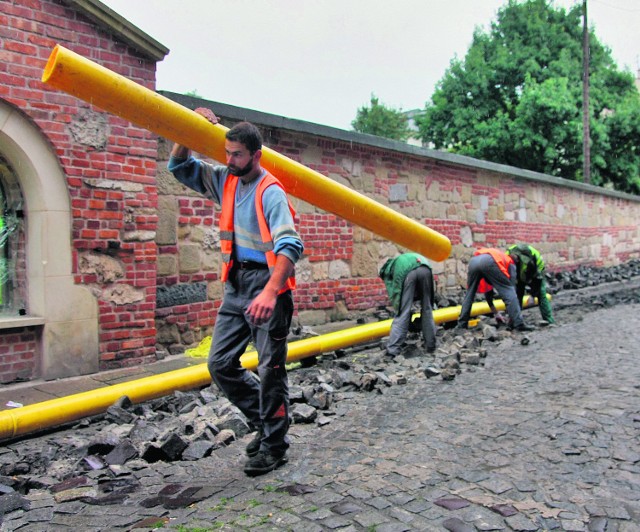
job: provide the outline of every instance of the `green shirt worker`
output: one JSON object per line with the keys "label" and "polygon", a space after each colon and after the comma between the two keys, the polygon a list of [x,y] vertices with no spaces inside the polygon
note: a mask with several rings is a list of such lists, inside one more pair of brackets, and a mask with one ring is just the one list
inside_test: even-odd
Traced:
{"label": "green shirt worker", "polygon": [[550,324],[555,324],[550,303],[547,297],[545,273],[545,263],[540,253],[537,249],[530,245],[524,244],[515,244],[507,248],[506,253],[513,257],[518,257],[517,266],[517,276],[516,291],[521,308],[523,303],[526,287],[530,287],[529,291],[532,296],[538,298],[538,303],[542,319]]}
{"label": "green shirt worker", "polygon": [[396,314],[392,324],[387,349],[387,356],[394,357],[400,353],[408,332],[411,320],[413,302],[418,299],[421,303],[420,323],[427,353],[435,352],[436,345],[436,329],[433,317],[434,283],[431,268],[426,258],[416,253],[404,253],[394,259],[388,259],[379,271],[379,276],[383,280]]}

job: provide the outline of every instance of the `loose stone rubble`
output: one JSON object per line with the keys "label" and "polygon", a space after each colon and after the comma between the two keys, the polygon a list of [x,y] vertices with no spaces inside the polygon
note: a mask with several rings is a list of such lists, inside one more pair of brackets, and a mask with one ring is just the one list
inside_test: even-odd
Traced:
{"label": "loose stone rubble", "polygon": [[[145,481],[143,471],[151,465],[193,462],[225,453],[253,430],[239,411],[212,386],[198,390],[180,392],[141,404],[133,405],[127,397],[122,397],[103,414],[66,427],[53,428],[50,433],[7,443],[0,448],[0,516],[3,520],[2,530],[37,530],[51,519],[56,507],[64,506],[64,512],[72,512],[74,507],[124,505],[132,494],[138,492]],[[338,416],[348,415],[355,398],[364,394],[372,398],[411,383],[449,382],[455,387],[458,375],[483,368],[494,347],[505,342],[528,344],[528,336],[506,330],[487,317],[482,317],[477,327],[463,332],[442,326],[438,332],[438,347],[434,355],[426,355],[419,334],[411,333],[402,354],[394,358],[385,357],[384,342],[377,341],[325,354],[297,365],[289,373],[292,423],[326,427]],[[640,302],[640,290],[617,289],[615,284],[640,276],[640,260],[619,267],[606,269],[587,268],[547,276],[555,311],[566,310],[565,319],[577,319],[592,309]],[[145,508],[185,508],[213,495],[213,488],[185,489],[178,483],[161,487],[156,495],[139,502]],[[497,505],[490,510],[511,521],[513,530],[540,530],[538,526],[528,525],[510,505]],[[449,509],[461,509],[470,503],[465,499],[442,495],[434,504]],[[442,524],[446,530],[477,530],[453,517]],[[439,297],[439,306],[459,304],[455,299]],[[135,525],[140,529],[152,529],[159,521]],[[315,333],[305,328],[296,330],[298,337]],[[304,485],[292,485],[286,489],[305,491]],[[502,526],[488,524],[483,530],[499,530]],[[381,309],[377,318],[385,319],[390,316]],[[346,506],[333,512],[351,513]],[[564,455],[580,452],[568,447]],[[588,530],[600,530],[596,522]],[[586,293],[577,289],[594,286]],[[527,316],[538,315],[534,308]]]}

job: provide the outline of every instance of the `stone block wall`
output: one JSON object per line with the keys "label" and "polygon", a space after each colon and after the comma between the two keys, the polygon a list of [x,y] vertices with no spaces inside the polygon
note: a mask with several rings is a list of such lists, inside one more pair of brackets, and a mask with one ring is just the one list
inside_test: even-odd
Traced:
{"label": "stone block wall", "polygon": [[159,348],[174,354],[182,353],[186,347],[194,346],[211,333],[216,310],[220,306],[222,295],[222,284],[219,280],[220,267],[219,234],[217,229],[218,211],[212,202],[180,185],[166,169],[169,151],[172,144],[164,139],[159,140],[157,181],[159,197],[158,225],[156,241],[158,248],[157,275],[157,306],[156,315],[157,341]]}
{"label": "stone block wall", "polygon": [[[465,287],[467,263],[476,247],[501,247],[525,241],[541,250],[550,271],[572,270],[581,265],[610,266],[640,255],[640,198],[530,172],[356,134],[180,96],[170,96],[188,107],[210,106],[229,127],[244,118],[261,126],[267,146],[446,235],[453,242],[450,258],[433,265],[439,293],[458,293]],[[297,211],[297,224],[305,245],[305,253],[297,268],[296,308],[299,323],[312,325],[363,315],[389,304],[385,290],[376,272],[387,258],[407,250],[297,198],[291,198]],[[169,306],[158,310],[158,331],[172,329],[170,348],[178,352],[190,341],[197,341],[210,334],[222,288],[218,280],[217,213],[212,202],[203,200],[177,183],[165,169],[170,144],[162,139],[158,165],[160,202],[171,206],[159,212],[159,226],[165,228],[166,245],[159,247],[159,262],[168,268],[158,271],[159,286],[170,282],[175,289],[188,279],[205,280],[209,301],[200,303],[200,311],[186,318],[187,307]]]}

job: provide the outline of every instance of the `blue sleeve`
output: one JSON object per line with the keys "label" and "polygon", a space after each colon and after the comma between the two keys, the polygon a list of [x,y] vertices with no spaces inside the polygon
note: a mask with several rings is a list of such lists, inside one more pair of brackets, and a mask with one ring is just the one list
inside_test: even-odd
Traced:
{"label": "blue sleeve", "polygon": [[171,157],[168,164],[168,169],[178,181],[193,190],[203,195],[221,205],[223,181],[227,174],[226,167],[219,166],[215,166],[190,156],[186,159]]}
{"label": "blue sleeve", "polygon": [[296,231],[293,218],[290,211],[286,194],[279,186],[271,186],[267,188],[263,195],[263,206],[265,217],[269,226],[274,244],[274,252],[276,255],[281,254],[285,255],[295,264],[299,259],[304,251],[304,247],[299,235]]}

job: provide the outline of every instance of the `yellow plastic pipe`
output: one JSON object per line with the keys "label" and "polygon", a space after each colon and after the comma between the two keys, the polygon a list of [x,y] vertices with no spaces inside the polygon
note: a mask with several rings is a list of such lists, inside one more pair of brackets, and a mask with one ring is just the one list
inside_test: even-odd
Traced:
{"label": "yellow plastic pipe", "polygon": [[[224,141],[227,128],[220,125],[213,125],[197,113],[61,46],[56,44],[49,58],[42,76],[42,81],[170,140],[177,142],[218,161],[225,161]],[[411,250],[418,252],[435,261],[444,261],[451,253],[451,243],[447,237],[377,202],[358,192],[332,180],[311,169],[264,146],[261,164],[279,179],[290,194]]]}
{"label": "yellow plastic pipe", "polygon": [[120,398],[126,395],[134,404],[161,397],[176,390],[187,390],[209,384],[211,380],[205,363],[178,370],[80,393],[0,412],[0,440],[8,439],[64,424],[89,416],[103,413]]}
{"label": "yellow plastic pipe", "polygon": [[[389,319],[344,330],[305,339],[290,343],[288,347],[287,363],[291,363],[309,357],[378,339],[388,336],[393,320]],[[457,320],[461,310],[461,305],[444,308],[433,311],[434,323],[439,324]],[[244,368],[254,371],[258,369],[258,353],[254,351],[249,351],[241,356],[241,363]],[[476,316],[493,312],[485,301],[472,304],[471,316]],[[537,304],[537,299],[526,296],[523,300],[525,308]],[[504,311],[506,307],[501,299],[494,300],[494,305],[498,311]],[[414,315],[411,319],[420,317],[420,313]]]}
{"label": "yellow plastic pipe", "polygon": [[[177,390],[187,390],[207,385],[212,381],[206,364],[198,364],[189,367],[157,375],[59,398],[0,412],[0,441],[7,440],[71,422],[85,417],[103,413],[122,396],[127,396],[134,404],[150,400],[172,393]],[[391,319],[289,343],[287,362],[292,362],[338,349],[382,338],[390,333]],[[434,321],[439,324],[457,319],[461,309],[459,305],[434,311]],[[254,350],[244,354],[241,360],[242,366],[253,371],[257,369],[258,357]],[[475,316],[490,312],[489,306],[485,302],[472,305],[471,315]],[[494,303],[498,310],[504,310],[504,303],[497,299]],[[537,302],[532,298],[527,298],[524,306],[531,306]]]}
{"label": "yellow plastic pipe", "polygon": [[[289,344],[287,362],[291,363],[309,357],[382,338],[388,336],[393,320],[389,319],[383,321],[367,324],[344,330],[304,339]],[[437,324],[457,319],[460,311],[460,306],[435,310],[433,313],[434,320]],[[248,351],[241,358],[242,367],[254,371],[258,369],[258,353],[254,351]],[[419,313],[413,316],[418,317]]]}

